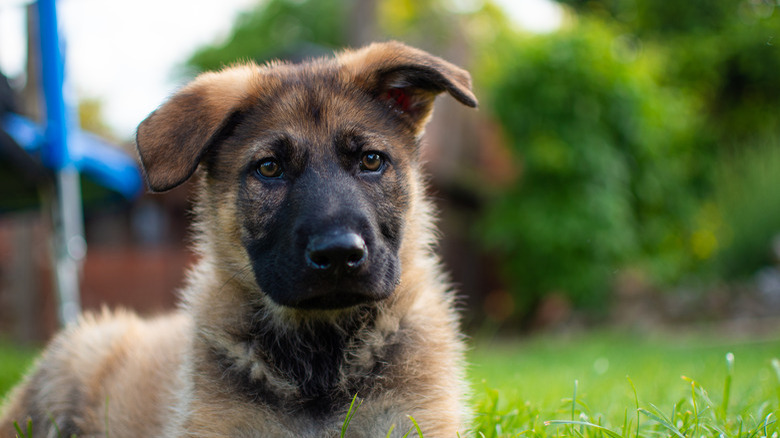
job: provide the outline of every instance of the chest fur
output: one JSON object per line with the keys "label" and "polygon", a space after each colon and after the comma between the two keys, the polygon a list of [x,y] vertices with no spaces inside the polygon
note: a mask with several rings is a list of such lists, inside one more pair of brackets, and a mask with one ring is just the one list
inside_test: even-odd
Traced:
{"label": "chest fur", "polygon": [[368,398],[373,394],[383,391],[394,376],[394,358],[401,357],[400,350],[404,349],[406,341],[403,330],[383,333],[374,326],[375,313],[367,309],[362,315],[344,320],[314,323],[299,327],[295,330],[283,330],[258,322],[249,326],[247,330],[229,335],[230,343],[226,345],[211,345],[205,351],[209,357],[204,363],[208,364],[209,374],[232,393],[241,395],[245,401],[281,413],[304,415],[313,419],[324,419],[336,414],[345,414],[353,397]]}

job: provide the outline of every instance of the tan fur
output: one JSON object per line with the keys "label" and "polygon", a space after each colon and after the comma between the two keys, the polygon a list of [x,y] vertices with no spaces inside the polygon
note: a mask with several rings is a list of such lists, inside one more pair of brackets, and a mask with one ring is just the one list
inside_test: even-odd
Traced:
{"label": "tan fur", "polygon": [[[63,435],[75,430],[80,436],[303,437],[339,437],[349,402],[323,414],[311,415],[304,410],[281,410],[270,402],[248,399],[241,386],[227,380],[231,369],[280,401],[277,406],[292,406],[302,390],[255,350],[256,344],[244,336],[259,326],[294,339],[301,330],[321,324],[339,324],[354,318],[358,328],[346,347],[335,392],[350,393],[355,388],[362,401],[347,431],[348,437],[369,437],[402,436],[413,426],[408,416],[413,416],[427,438],[465,436],[468,423],[462,343],[452,297],[432,246],[434,239],[431,206],[426,199],[415,147],[431,111],[434,96],[444,90],[466,105],[475,106],[468,73],[440,59],[398,43],[384,43],[340,54],[333,60],[319,60],[301,67],[283,64],[237,66],[198,77],[142,123],[138,131],[138,146],[149,185],[155,191],[167,190],[185,181],[208,155],[208,169],[202,163],[196,206],[197,249],[202,257],[188,277],[181,310],[164,317],[144,320],[128,312],[108,312],[86,317],[56,337],[23,383],[12,392],[0,418],[0,438],[14,436],[12,422],[33,419],[34,436],[52,436],[55,421]],[[298,134],[311,143],[323,142],[345,121],[361,126],[373,126],[377,142],[397,153],[390,177],[401,178],[408,200],[403,216],[404,232],[399,251],[401,275],[393,294],[375,304],[372,320],[365,322],[355,309],[309,310],[278,305],[259,289],[252,274],[250,257],[242,245],[249,232],[237,214],[239,171],[245,163],[262,157],[264,145],[250,142],[234,148],[223,147],[216,158],[209,156],[234,114],[250,108],[267,95],[279,96],[257,124],[256,131],[281,130]],[[359,97],[322,89],[324,122],[317,123],[306,117],[311,105],[301,99],[306,94],[284,88],[287,79],[300,76],[305,79],[327,77],[381,101],[387,88],[413,86],[406,96],[410,105],[393,109],[399,128],[393,132],[373,117],[378,113],[357,106]],[[276,202],[269,191],[263,202]],[[313,147],[310,154],[328,154]]]}

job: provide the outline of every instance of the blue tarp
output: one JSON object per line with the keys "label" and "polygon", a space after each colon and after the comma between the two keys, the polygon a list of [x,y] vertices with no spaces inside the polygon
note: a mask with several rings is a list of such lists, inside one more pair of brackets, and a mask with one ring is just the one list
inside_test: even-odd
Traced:
{"label": "blue tarp", "polygon": [[[70,130],[68,142],[70,160],[77,169],[94,181],[103,186],[119,193],[129,200],[141,194],[143,187],[143,181],[135,160],[123,151],[94,135],[80,130]],[[14,114],[6,114],[2,119],[2,128],[24,149],[32,155],[39,156],[45,141],[45,134],[42,128],[27,118]]]}

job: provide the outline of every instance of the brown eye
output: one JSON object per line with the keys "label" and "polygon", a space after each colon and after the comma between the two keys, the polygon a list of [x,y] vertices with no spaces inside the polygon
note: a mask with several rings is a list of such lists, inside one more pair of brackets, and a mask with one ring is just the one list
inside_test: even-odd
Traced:
{"label": "brown eye", "polygon": [[364,171],[374,172],[379,171],[383,163],[383,159],[380,153],[374,152],[367,152],[362,155],[360,163],[360,170]]}
{"label": "brown eye", "polygon": [[274,159],[268,158],[261,161],[257,167],[256,172],[261,176],[265,178],[277,178],[282,177],[283,173],[281,165]]}

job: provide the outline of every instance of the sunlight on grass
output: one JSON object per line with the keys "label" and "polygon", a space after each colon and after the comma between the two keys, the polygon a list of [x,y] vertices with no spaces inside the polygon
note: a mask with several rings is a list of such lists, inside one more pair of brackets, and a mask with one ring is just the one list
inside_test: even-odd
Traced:
{"label": "sunlight on grass", "polygon": [[475,436],[494,437],[543,436],[665,436],[694,437],[707,436],[744,437],[777,436],[777,419],[780,400],[780,366],[774,358],[780,355],[780,340],[752,341],[728,341],[709,336],[649,338],[611,333],[602,333],[562,338],[544,337],[518,342],[507,341],[479,342],[471,354],[471,374],[475,389],[474,402],[477,416]]}

